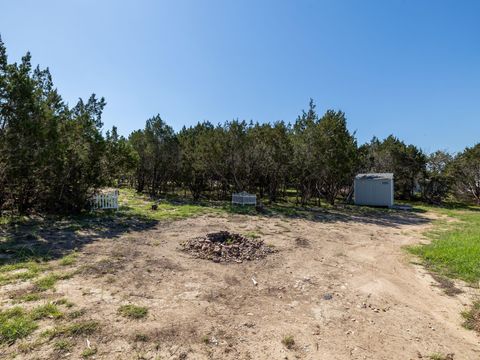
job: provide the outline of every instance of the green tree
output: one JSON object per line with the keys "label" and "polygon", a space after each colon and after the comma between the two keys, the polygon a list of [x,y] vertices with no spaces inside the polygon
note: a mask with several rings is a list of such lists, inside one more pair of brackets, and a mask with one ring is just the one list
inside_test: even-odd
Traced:
{"label": "green tree", "polygon": [[453,159],[449,153],[440,150],[427,156],[427,162],[425,171],[420,183],[422,190],[422,196],[423,200],[430,203],[439,204],[447,197],[451,189],[452,181],[452,177],[448,173],[448,169]]}
{"label": "green tree", "polygon": [[30,53],[25,54],[20,63],[8,64],[4,45],[0,40],[0,208],[25,213],[32,211],[59,211],[64,212],[79,211],[86,207],[89,196],[104,182],[101,167],[104,150],[104,140],[101,134],[101,114],[105,103],[104,99],[98,99],[93,95],[85,104],[81,99],[73,109],[68,108],[54,87],[51,75],[48,69],[32,68]]}
{"label": "green tree", "polygon": [[426,168],[427,159],[424,153],[414,145],[407,145],[392,135],[381,141],[374,137],[370,143],[362,146],[360,152],[362,157],[361,166],[362,171],[367,172],[390,172],[394,174],[395,191],[398,197],[406,199],[412,198]]}
{"label": "green tree", "polygon": [[122,136],[118,135],[117,129],[114,125],[111,131],[107,131],[105,136],[106,146],[104,158],[104,174],[107,184],[114,186],[122,184],[133,175],[133,171],[135,170],[138,160],[138,155],[135,151],[130,142]]}
{"label": "green tree", "polygon": [[309,109],[307,112],[303,111],[294,124],[291,136],[291,141],[293,148],[293,161],[290,169],[294,183],[302,205],[306,205],[311,198],[316,194],[320,197],[319,178],[321,167],[321,144],[317,128],[319,119],[316,110],[316,106],[311,98],[309,105]]}
{"label": "green tree", "polygon": [[203,122],[189,128],[184,127],[178,135],[178,138],[181,150],[181,170],[182,182],[190,191],[195,201],[198,200],[209,187],[209,183],[211,179],[211,172],[209,158],[214,132],[214,126],[208,122]]}
{"label": "green tree", "polygon": [[289,126],[280,121],[273,124],[256,124],[248,129],[248,144],[247,158],[249,163],[250,173],[249,187],[258,189],[261,198],[266,193],[271,201],[276,201],[279,194],[280,189],[285,188],[289,174],[291,162],[292,147],[291,143]]}
{"label": "green tree", "polygon": [[472,147],[467,147],[462,153],[458,154],[452,162],[449,168],[449,172],[453,178],[455,194],[459,200],[473,202],[480,206],[480,143],[479,143]]}
{"label": "green tree", "polygon": [[8,113],[8,92],[7,88],[8,84],[8,66],[6,50],[5,46],[0,35],[0,216],[5,205],[7,195],[6,190],[6,180],[7,182],[6,173],[7,162],[6,155],[6,142],[5,135]]}
{"label": "green tree", "polygon": [[149,157],[147,153],[147,149],[146,140],[145,134],[143,130],[136,130],[131,133],[129,137],[128,141],[130,145],[133,149],[136,155],[137,159],[132,183],[135,185],[137,192],[143,192],[146,186],[147,181],[148,161]]}
{"label": "green tree", "polygon": [[150,190],[150,195],[155,196],[162,192],[166,192],[169,184],[173,184],[177,178],[178,173],[180,156],[179,148],[177,139],[172,128],[165,123],[158,114],[152,118],[147,120],[144,132],[146,149],[146,167]]}
{"label": "green tree", "polygon": [[357,166],[358,162],[356,137],[348,131],[344,112],[338,111],[328,110],[320,120],[318,127],[318,138],[320,154],[319,153],[320,166],[319,170],[320,178],[319,185],[322,193],[330,204],[334,204],[341,190],[346,188],[351,187]]}

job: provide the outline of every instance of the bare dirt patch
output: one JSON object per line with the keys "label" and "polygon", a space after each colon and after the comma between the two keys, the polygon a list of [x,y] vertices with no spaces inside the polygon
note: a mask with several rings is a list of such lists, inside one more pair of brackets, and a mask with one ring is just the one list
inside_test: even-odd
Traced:
{"label": "bare dirt patch", "polygon": [[[413,265],[402,247],[422,240],[421,232],[428,226],[428,218],[411,213],[337,215],[329,213],[311,218],[262,217],[241,215],[204,216],[172,222],[161,222],[150,228],[96,239],[79,248],[78,263],[58,268],[67,272],[79,269],[71,278],[61,280],[41,296],[64,298],[76,304],[70,308],[63,306],[64,318],[40,320],[38,328],[28,337],[9,346],[0,346],[0,352],[5,358],[28,359],[81,358],[88,345],[95,350],[94,359],[220,359],[224,360],[243,359],[389,359],[397,360],[427,358],[431,354],[455,354],[455,359],[479,359],[480,352],[477,334],[462,327],[463,319],[461,314],[469,300],[470,292],[447,297],[432,282],[432,277],[423,269]],[[246,234],[259,233],[264,247],[278,251],[249,261],[226,264],[207,261],[179,249],[181,243],[221,231],[238,234],[251,240]],[[5,308],[13,306],[12,293],[29,285],[27,281],[0,288],[0,304]],[[149,310],[143,318],[124,317],[118,309],[128,303]],[[98,324],[91,333],[75,331],[81,324]],[[57,329],[50,337],[40,335],[48,329]],[[26,295],[20,291],[15,297]]]}

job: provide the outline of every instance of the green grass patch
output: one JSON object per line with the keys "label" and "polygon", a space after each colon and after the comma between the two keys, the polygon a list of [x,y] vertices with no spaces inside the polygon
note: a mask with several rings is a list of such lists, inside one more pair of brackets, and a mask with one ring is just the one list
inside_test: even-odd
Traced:
{"label": "green grass patch", "polygon": [[82,357],[85,358],[91,357],[97,353],[97,349],[95,348],[86,348],[82,353]]}
{"label": "green grass patch", "polygon": [[[156,202],[150,199],[145,195],[136,193],[135,190],[123,188],[120,191],[119,201],[120,205],[119,209],[116,213],[116,217],[136,218],[140,218],[152,220],[160,220],[181,219],[213,212],[219,212],[220,210],[215,208],[198,204],[171,200],[167,200]],[[152,205],[157,204],[157,209],[152,211]]]}
{"label": "green grass patch", "polygon": [[27,336],[33,332],[38,326],[32,318],[25,310],[20,307],[14,307],[0,312],[0,343],[13,343],[18,339],[23,338]]}
{"label": "green grass patch", "polygon": [[57,281],[71,278],[74,275],[71,273],[51,273],[35,281],[34,284],[37,290],[40,291],[45,291],[49,289],[53,289]]}
{"label": "green grass patch", "polygon": [[53,346],[55,350],[61,352],[65,352],[69,351],[73,348],[74,344],[70,341],[66,339],[61,339],[57,341],[56,341]]}
{"label": "green grass patch", "polygon": [[255,239],[257,239],[261,237],[257,232],[251,231],[246,233],[245,232],[245,236],[248,238]]}
{"label": "green grass patch", "polygon": [[140,319],[146,317],[148,313],[148,309],[145,307],[138,306],[131,304],[127,304],[129,305],[123,305],[119,307],[118,312],[120,314],[125,317],[135,319]]}
{"label": "green grass patch", "polygon": [[63,317],[63,314],[59,309],[54,303],[47,303],[43,305],[41,305],[33,309],[31,313],[31,318],[34,320],[38,320],[46,318],[59,318]]}
{"label": "green grass patch", "polygon": [[84,335],[90,335],[96,332],[99,328],[99,323],[95,321],[81,321],[83,322],[78,322],[63,326],[56,327],[52,329],[47,330],[42,333],[42,336],[52,339],[58,337],[74,337]]}
{"label": "green grass patch", "polygon": [[59,264],[62,266],[67,266],[75,264],[77,260],[78,254],[76,253],[72,253],[70,254],[65,256],[60,260]]}
{"label": "green grass patch", "polygon": [[476,207],[448,208],[433,207],[423,205],[419,207],[434,212],[441,215],[446,215],[455,221],[450,221],[443,219],[435,221],[433,229],[425,234],[432,240],[429,244],[413,246],[408,248],[410,252],[420,257],[428,268],[443,275],[453,278],[457,278],[465,281],[469,283],[474,284],[480,281],[480,208]]}
{"label": "green grass patch", "polygon": [[25,262],[19,262],[0,266],[0,285],[4,285],[12,283],[18,281],[24,281],[29,280],[35,278],[43,271],[47,270],[48,268],[47,264],[42,264],[32,261]]}
{"label": "green grass patch", "polygon": [[31,261],[28,261],[24,262],[18,262],[10,264],[8,264],[0,266],[0,274],[3,274],[18,270],[23,270],[25,269],[34,272],[38,272],[43,269],[42,268],[42,264],[41,266],[38,262]]}
{"label": "green grass patch", "polygon": [[42,299],[42,297],[40,294],[36,293],[27,293],[29,294],[24,294],[14,298],[15,302],[33,302]]}

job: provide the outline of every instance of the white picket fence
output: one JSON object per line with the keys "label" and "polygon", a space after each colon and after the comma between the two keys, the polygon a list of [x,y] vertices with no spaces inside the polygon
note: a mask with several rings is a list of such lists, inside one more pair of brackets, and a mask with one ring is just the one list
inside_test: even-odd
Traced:
{"label": "white picket fence", "polygon": [[97,194],[91,199],[92,209],[96,210],[99,209],[118,209],[118,200],[119,192],[120,191],[116,190],[111,192],[105,193],[101,193]]}
{"label": "white picket fence", "polygon": [[254,194],[250,194],[246,192],[243,192],[239,193],[233,193],[232,196],[232,204],[249,205],[256,205],[256,195]]}

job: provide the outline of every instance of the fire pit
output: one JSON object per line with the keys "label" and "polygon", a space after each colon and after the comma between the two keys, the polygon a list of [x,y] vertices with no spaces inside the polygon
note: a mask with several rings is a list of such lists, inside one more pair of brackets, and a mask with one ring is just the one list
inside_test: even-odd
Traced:
{"label": "fire pit", "polygon": [[204,237],[200,237],[188,240],[181,244],[182,250],[198,258],[211,260],[215,262],[242,262],[246,260],[255,260],[263,258],[267,255],[276,252],[270,247],[265,245],[262,240],[258,240],[250,239],[239,234],[233,233],[226,231],[210,233]]}

